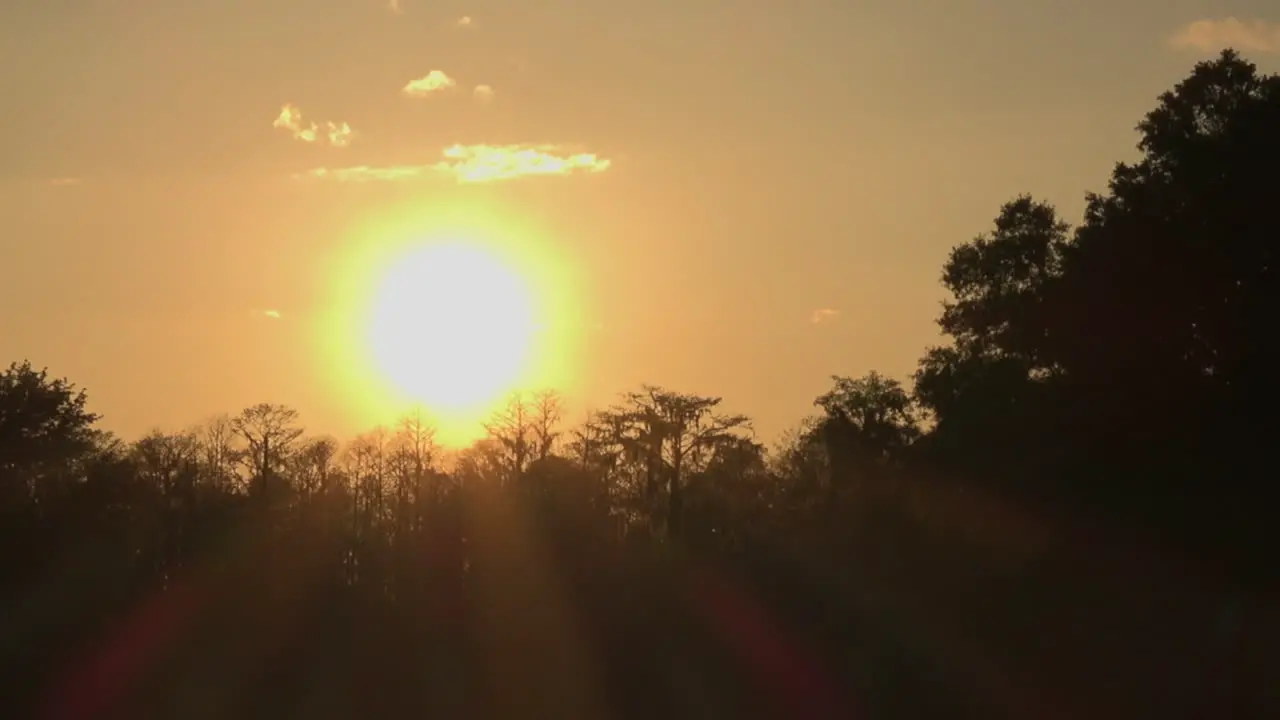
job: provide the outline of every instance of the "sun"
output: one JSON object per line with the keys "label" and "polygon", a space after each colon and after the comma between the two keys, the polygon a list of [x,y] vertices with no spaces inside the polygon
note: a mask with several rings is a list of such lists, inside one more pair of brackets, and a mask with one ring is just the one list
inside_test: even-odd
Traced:
{"label": "sun", "polygon": [[368,345],[377,369],[407,398],[423,404],[438,414],[459,415],[493,404],[516,385],[529,357],[535,329],[534,294],[520,275],[478,244],[454,241],[413,248],[393,263],[378,284],[367,319]]}
{"label": "sun", "polygon": [[406,413],[424,412],[438,432],[437,440],[450,447],[464,447],[485,435],[485,421],[514,392],[552,388],[572,394],[581,381],[584,290],[578,264],[557,229],[530,215],[484,198],[446,195],[429,199],[414,197],[398,202],[381,201],[355,216],[317,268],[325,289],[324,302],[311,325],[319,383],[339,391],[329,399],[352,431],[393,427]]}

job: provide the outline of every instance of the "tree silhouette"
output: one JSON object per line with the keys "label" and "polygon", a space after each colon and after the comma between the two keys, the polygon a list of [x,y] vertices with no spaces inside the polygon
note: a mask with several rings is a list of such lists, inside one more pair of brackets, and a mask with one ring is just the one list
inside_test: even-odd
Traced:
{"label": "tree silhouette", "polygon": [[52,379],[44,369],[37,371],[27,362],[14,363],[0,375],[0,501],[11,504],[36,499],[41,482],[52,480],[93,447],[92,426],[99,416],[86,411],[86,394],[64,379]]}
{"label": "tree silhouette", "polygon": [[256,484],[256,491],[265,503],[269,502],[270,481],[272,476],[282,468],[296,440],[304,433],[302,428],[295,426],[299,416],[296,410],[280,405],[262,403],[245,409],[231,421],[231,427],[248,445],[248,451],[245,457],[251,477]]}

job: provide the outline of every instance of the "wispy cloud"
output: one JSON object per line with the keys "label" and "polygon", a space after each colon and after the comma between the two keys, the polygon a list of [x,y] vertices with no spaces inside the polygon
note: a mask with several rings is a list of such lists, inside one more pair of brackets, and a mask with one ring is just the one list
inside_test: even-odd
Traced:
{"label": "wispy cloud", "polygon": [[417,98],[426,97],[433,93],[452,88],[456,85],[456,81],[441,70],[431,70],[427,75],[411,81],[404,86],[402,93],[408,97]]}
{"label": "wispy cloud", "polygon": [[387,9],[394,14],[401,14],[403,11],[400,0],[388,0]]}
{"label": "wispy cloud", "polygon": [[51,179],[47,182],[51,185],[59,187],[74,186],[80,185],[83,181],[82,178],[76,177],[60,177]]}
{"label": "wispy cloud", "polygon": [[580,172],[601,172],[611,167],[611,161],[587,152],[566,153],[556,145],[464,145],[456,144],[445,149],[443,153],[445,160],[436,165],[437,169],[452,174],[458,181],[467,183],[496,181],[531,175],[564,175]]}
{"label": "wispy cloud", "polygon": [[1234,17],[1222,19],[1204,19],[1195,21],[1177,31],[1169,40],[1171,46],[1179,50],[1211,53],[1229,47],[1245,52],[1262,53],[1280,53],[1280,25],[1262,20],[1242,21]]}
{"label": "wispy cloud", "polygon": [[495,93],[492,87],[486,84],[476,85],[473,91],[473,95],[476,100],[481,103],[489,103],[493,98]]}
{"label": "wispy cloud", "polygon": [[286,103],[273,123],[273,128],[283,129],[291,133],[294,138],[301,141],[311,143],[325,140],[334,147],[347,147],[352,141],[356,134],[347,122],[336,123],[331,121],[325,123],[325,133],[321,134],[319,126],[315,122],[305,123],[300,110],[294,105]]}
{"label": "wispy cloud", "polygon": [[273,320],[281,320],[283,317],[282,313],[278,310],[274,309],[264,309],[254,308],[249,311],[249,316],[257,318],[263,318]]}
{"label": "wispy cloud", "polygon": [[611,161],[587,152],[568,153],[553,145],[454,145],[442,150],[443,160],[430,164],[413,164],[382,166],[363,165],[337,168],[321,167],[292,175],[294,180],[326,180],[346,182],[400,181],[441,175],[452,178],[461,183],[476,183],[508,180],[524,176],[544,175],[542,176],[601,172],[611,167]]}
{"label": "wispy cloud", "polygon": [[341,168],[316,168],[306,172],[296,174],[292,177],[299,180],[306,179],[333,180],[344,182],[358,182],[403,180],[416,178],[432,171],[435,167],[430,165],[368,166],[363,165]]}
{"label": "wispy cloud", "polygon": [[470,16],[462,16],[455,23],[457,27],[466,28],[472,28],[476,26],[474,19]]}
{"label": "wispy cloud", "polygon": [[814,325],[823,325],[832,323],[838,320],[840,315],[840,311],[832,308],[820,308],[812,312],[810,319],[810,323]]}

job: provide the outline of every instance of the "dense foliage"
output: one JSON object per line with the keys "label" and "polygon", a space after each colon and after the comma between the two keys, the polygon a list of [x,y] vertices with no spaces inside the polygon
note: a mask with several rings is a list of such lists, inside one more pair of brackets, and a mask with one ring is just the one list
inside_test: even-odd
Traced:
{"label": "dense foliage", "polygon": [[1198,66],[1140,123],[1140,159],[1115,166],[1107,193],[1090,196],[1083,223],[1072,229],[1049,203],[1023,195],[1002,207],[990,231],[953,249],[941,276],[949,296],[938,323],[949,341],[926,351],[910,387],[880,374],[840,378],[775,449],[756,441],[748,418],[720,413],[718,398],[643,386],[579,427],[564,422],[554,393],[515,397],[487,426],[489,437],[460,453],[444,453],[418,415],[346,442],[307,436],[295,410],[265,403],[182,432],[156,432],[128,444],[99,429],[82,391],[23,362],[0,374],[0,715],[43,717],[557,717],[1239,717],[1280,708],[1275,672],[1279,628],[1269,440],[1277,437],[1278,289],[1274,263],[1280,240],[1280,82],[1230,52]]}

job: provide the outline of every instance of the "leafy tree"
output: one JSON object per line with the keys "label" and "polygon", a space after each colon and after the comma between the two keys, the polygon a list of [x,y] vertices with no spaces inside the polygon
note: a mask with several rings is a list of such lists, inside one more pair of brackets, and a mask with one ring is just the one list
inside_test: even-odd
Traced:
{"label": "leafy tree", "polygon": [[87,396],[67,380],[51,378],[45,369],[35,370],[28,361],[11,364],[0,376],[0,504],[20,503],[36,498],[41,480],[50,479],[65,471],[94,448],[94,423],[100,418],[86,409]]}
{"label": "leafy tree", "polygon": [[1018,359],[1031,371],[1045,369],[1051,361],[1045,346],[1047,336],[1045,311],[1046,295],[1060,272],[1061,255],[1068,242],[1068,225],[1060,220],[1052,206],[1024,194],[1003,206],[991,231],[953,249],[943,271],[942,283],[954,298],[945,302],[939,322],[942,331],[970,354]]}
{"label": "leafy tree", "polygon": [[884,465],[897,460],[919,435],[917,412],[913,399],[899,382],[873,371],[862,378],[833,377],[835,387],[815,400],[815,404],[823,409],[824,415],[817,429],[826,444],[833,463],[833,473],[844,475]]}
{"label": "leafy tree", "polygon": [[1159,106],[1139,125],[1141,158],[1135,163],[1119,163],[1112,174],[1109,193],[1090,195],[1083,225],[1063,256],[1063,289],[1060,299],[1062,364],[1073,377],[1078,392],[1088,394],[1094,423],[1106,428],[1107,452],[1140,453],[1164,443],[1230,445],[1235,457],[1250,458],[1275,428],[1271,410],[1279,398],[1272,378],[1280,350],[1271,327],[1280,305],[1273,255],[1278,229],[1273,203],[1280,192],[1280,179],[1273,170],[1280,155],[1280,77],[1263,75],[1231,50],[1215,60],[1198,64],[1189,76],[1160,98]]}

